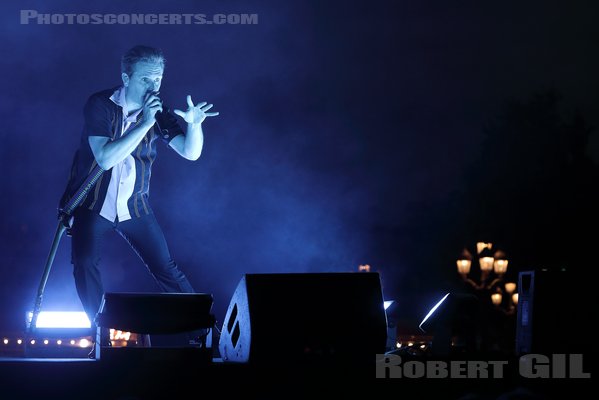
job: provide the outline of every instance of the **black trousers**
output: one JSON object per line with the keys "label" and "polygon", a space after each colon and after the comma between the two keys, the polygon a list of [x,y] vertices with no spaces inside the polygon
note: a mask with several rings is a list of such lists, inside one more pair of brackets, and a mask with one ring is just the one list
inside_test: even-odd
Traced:
{"label": "black trousers", "polygon": [[121,222],[110,222],[96,213],[85,209],[77,209],[74,215],[74,221],[72,229],[72,261],[74,268],[74,276],[77,292],[87,315],[92,323],[99,309],[104,291],[100,269],[102,239],[108,231],[116,231],[126,240],[142,260],[157,283],[162,292],[173,293],[195,293],[188,279],[178,267],[172,258],[162,230],[153,213]]}

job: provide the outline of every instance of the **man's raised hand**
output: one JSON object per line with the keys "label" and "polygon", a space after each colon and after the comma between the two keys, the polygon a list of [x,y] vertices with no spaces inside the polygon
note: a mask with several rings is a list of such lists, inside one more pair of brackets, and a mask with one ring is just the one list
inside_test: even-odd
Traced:
{"label": "man's raised hand", "polygon": [[190,95],[187,95],[187,101],[188,107],[187,111],[182,111],[176,108],[174,111],[175,114],[183,118],[187,123],[192,124],[199,124],[203,122],[206,117],[210,117],[219,115],[219,112],[205,112],[213,107],[213,104],[207,104],[207,102],[201,102],[194,106],[193,102]]}

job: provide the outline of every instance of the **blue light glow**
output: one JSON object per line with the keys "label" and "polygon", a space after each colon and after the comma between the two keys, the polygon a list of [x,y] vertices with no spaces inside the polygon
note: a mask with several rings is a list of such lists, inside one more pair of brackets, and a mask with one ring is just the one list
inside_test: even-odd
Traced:
{"label": "blue light glow", "polygon": [[394,300],[389,300],[391,301],[384,301],[384,309],[387,310],[394,302]]}
{"label": "blue light glow", "polygon": [[449,295],[451,293],[447,293],[429,312],[422,321],[419,325],[419,328],[422,329],[422,326],[427,320],[436,310],[445,300]]}
{"label": "blue light glow", "polygon": [[[38,316],[36,327],[39,328],[90,328],[91,324],[85,312],[72,312],[50,311],[42,311]],[[27,318],[30,323],[33,312],[28,312]]]}

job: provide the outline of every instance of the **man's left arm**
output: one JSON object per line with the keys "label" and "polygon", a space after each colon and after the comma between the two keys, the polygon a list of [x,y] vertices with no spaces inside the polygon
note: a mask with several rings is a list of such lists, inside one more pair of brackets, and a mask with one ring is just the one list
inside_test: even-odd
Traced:
{"label": "man's left arm", "polygon": [[169,144],[176,152],[186,159],[194,161],[200,157],[202,151],[204,139],[202,127],[202,123],[206,118],[219,115],[219,112],[206,112],[214,106],[205,102],[194,105],[190,95],[187,96],[188,111],[174,110],[175,114],[183,118],[187,124],[187,130],[185,135],[178,135],[171,140]]}

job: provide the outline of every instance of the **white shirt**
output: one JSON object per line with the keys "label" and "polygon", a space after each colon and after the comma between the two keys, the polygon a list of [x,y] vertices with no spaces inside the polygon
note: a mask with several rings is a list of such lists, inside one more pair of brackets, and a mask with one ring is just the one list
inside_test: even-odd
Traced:
{"label": "white shirt", "polygon": [[[132,156],[128,155],[125,159],[117,164],[113,167],[106,196],[99,215],[114,223],[118,217],[118,221],[125,221],[131,219],[127,203],[133,192],[135,184],[136,172],[135,162]],[[138,110],[128,116],[129,111],[127,105],[125,95],[125,87],[121,87],[114,92],[110,99],[123,109],[123,119],[121,125],[121,131],[119,137],[126,135],[128,130],[136,121],[141,109]]]}

